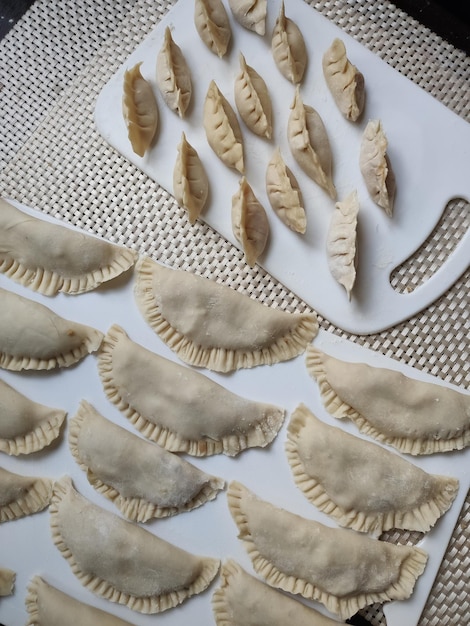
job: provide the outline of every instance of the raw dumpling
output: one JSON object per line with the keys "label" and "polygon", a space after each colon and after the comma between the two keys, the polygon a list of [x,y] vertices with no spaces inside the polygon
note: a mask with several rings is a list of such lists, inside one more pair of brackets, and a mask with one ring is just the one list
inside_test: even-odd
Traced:
{"label": "raw dumpling", "polygon": [[357,250],[356,240],[357,238],[357,219],[359,208],[357,193],[354,189],[342,202],[336,203],[327,235],[327,240],[326,244],[328,265],[332,275],[345,289],[349,300],[351,299],[351,292],[354,286],[356,278]]}
{"label": "raw dumpling", "polygon": [[118,246],[92,236],[29,215],[0,198],[0,271],[17,282],[49,297],[63,291],[68,294],[78,294],[89,291],[127,271],[136,261],[138,253],[124,247]]}
{"label": "raw dumpling", "polygon": [[370,120],[365,129],[361,141],[359,163],[361,172],[369,194],[374,202],[383,209],[390,218],[393,213],[393,208],[396,189],[396,183],[387,152],[388,142],[382,127],[380,120]]}
{"label": "raw dumpling", "polygon": [[190,103],[192,94],[192,87],[190,71],[185,58],[180,48],[173,40],[170,28],[167,26],[165,30],[164,42],[157,56],[157,83],[166,104],[182,118],[184,117]]}
{"label": "raw dumpling", "polygon": [[362,432],[405,453],[416,455],[458,450],[470,445],[470,394],[438,384],[418,380],[391,369],[371,366],[360,362],[346,362],[335,358],[309,345],[307,350],[306,361],[308,371],[317,381],[325,407],[334,417],[351,419]]}
{"label": "raw dumpling", "polygon": [[132,626],[132,624],[102,610],[82,602],[50,585],[39,576],[34,576],[30,582],[25,603],[29,618],[26,626]]}
{"label": "raw dumpling", "polygon": [[326,191],[332,199],[336,199],[336,190],[332,178],[332,152],[325,126],[318,112],[312,107],[304,104],[301,97],[299,88],[297,87],[289,118],[287,127],[288,141],[292,154],[299,165],[307,175]]}
{"label": "raw dumpling", "polygon": [[294,84],[301,83],[304,76],[308,58],[304,38],[299,28],[296,23],[285,15],[284,1],[282,1],[279,15],[276,21],[272,36],[272,44],[271,42],[272,53],[275,63],[282,75]]}
{"label": "raw dumpling", "polygon": [[237,117],[232,107],[228,101],[220,91],[213,79],[208,89],[204,103],[203,122],[208,142],[210,146],[217,156],[229,167],[236,169],[238,172],[243,173],[244,169],[243,139]]}
{"label": "raw dumpling", "polygon": [[335,102],[339,109],[346,119],[356,122],[364,110],[365,98],[364,77],[352,63],[348,60],[345,45],[341,39],[335,38],[330,46],[323,55],[322,62],[323,71],[326,82]]}
{"label": "raw dumpling", "polygon": [[221,570],[221,583],[214,593],[212,599],[213,612],[217,626],[285,626],[289,624],[296,626],[336,626],[341,623],[324,616],[314,609],[280,592],[246,572],[239,564],[232,560],[226,560]]}
{"label": "raw dumpling", "polygon": [[131,341],[122,329],[115,325],[108,332],[99,356],[99,371],[104,389],[108,397],[130,420],[133,425],[148,438],[173,452],[185,452],[195,456],[206,456],[219,453],[235,456],[246,448],[267,445],[275,438],[284,420],[284,410],[273,405],[249,400],[236,395],[200,373],[164,358]]}
{"label": "raw dumpling", "polygon": [[179,204],[187,211],[189,222],[193,224],[201,213],[206,203],[209,191],[209,183],[206,171],[201,161],[197,152],[187,140],[183,131],[181,141],[178,147],[178,154],[173,173],[173,184],[175,197]]}
{"label": "raw dumpling", "polygon": [[65,411],[46,406],[33,401],[0,379],[0,451],[11,455],[30,454],[43,449],[59,436],[61,427],[66,415]]}
{"label": "raw dumpling", "polygon": [[333,517],[340,525],[362,532],[371,532],[378,535],[384,531],[396,528],[414,531],[427,532],[450,507],[457,494],[460,482],[455,478],[429,474],[398,455],[378,445],[328,425],[318,419],[303,405],[299,405],[292,415],[288,429],[287,456],[297,485],[309,500],[323,512]]}
{"label": "raw dumpling", "polygon": [[293,358],[302,353],[318,332],[318,321],[314,312],[294,314],[267,306],[229,287],[185,271],[170,269],[147,258],[142,258],[138,264],[135,296],[142,315],[160,337],[181,359],[189,364],[223,372],[265,364],[272,364]]}
{"label": "raw dumpling", "polygon": [[82,401],[75,417],[71,420],[69,430],[69,443],[72,454],[79,465],[86,472],[88,481],[99,492],[112,501],[129,520],[140,522],[145,522],[152,518],[162,518],[174,515],[184,511],[189,511],[215,498],[224,485],[224,480],[206,474],[182,458],[129,432],[103,417],[87,401]]}
{"label": "raw dumpling", "polygon": [[25,476],[14,473],[0,467],[0,523],[16,519],[39,512],[47,507],[51,501],[53,481],[47,478],[31,476]]}
{"label": "raw dumpling", "polygon": [[141,157],[148,151],[152,144],[157,132],[159,120],[159,114],[157,102],[150,83],[142,76],[140,69],[141,63],[137,63],[133,68],[125,71],[124,78],[123,113],[128,132],[128,137],[134,152]]}
{"label": "raw dumpling", "polygon": [[221,57],[226,55],[231,38],[231,28],[227,13],[221,0],[195,0],[195,6],[194,19],[195,25],[201,39],[208,48],[214,53]]}
{"label": "raw dumpling", "polygon": [[235,80],[234,95],[235,93],[235,102],[239,113],[246,125],[256,135],[270,139],[272,135],[272,105],[270,96],[265,81],[252,67],[247,64],[244,56],[240,52],[240,66],[241,70]]}
{"label": "raw dumpling", "polygon": [[158,613],[177,606],[190,597],[206,589],[218,572],[220,562],[214,558],[196,556],[165,541],[137,524],[127,521],[87,500],[74,489],[70,478],[66,476],[55,484],[50,510],[50,522],[53,542],[69,564],[73,572],[86,588],[104,598],[143,613]]}
{"label": "raw dumpling", "polygon": [[0,597],[8,596],[13,594],[16,577],[16,573],[12,570],[4,567],[0,567]]}
{"label": "raw dumpling", "polygon": [[251,268],[255,265],[259,257],[265,249],[269,235],[269,222],[264,208],[256,197],[251,187],[248,183],[245,177],[241,178],[237,193],[232,198],[232,209],[231,213],[232,223],[232,229],[235,237],[242,246],[246,261]]}
{"label": "raw dumpling", "polygon": [[313,520],[307,519],[263,501],[241,484],[235,481],[230,483],[227,495],[230,511],[239,531],[238,537],[242,540],[252,561],[255,571],[273,586],[294,594],[299,594],[308,599],[320,601],[328,610],[344,619],[349,617],[367,605],[392,600],[402,600],[411,596],[417,578],[423,573],[427,560],[427,554],[420,548],[383,542],[348,529],[331,528]]}
{"label": "raw dumpling", "polygon": [[95,329],[60,317],[47,307],[39,303],[4,289],[0,289],[0,296],[2,304],[0,308],[0,367],[10,370],[19,371],[24,369],[39,370],[70,366],[83,358],[88,354],[97,350],[104,334]]}
{"label": "raw dumpling", "polygon": [[301,193],[297,180],[291,170],[288,168],[283,159],[279,148],[277,148],[274,153],[272,158],[269,163],[266,172],[266,189],[269,201],[274,211],[283,222],[292,230],[302,234],[306,232],[306,227],[307,221]]}
{"label": "raw dumpling", "polygon": [[229,0],[229,6],[237,22],[245,28],[258,34],[264,37],[266,26],[267,4],[267,0]]}

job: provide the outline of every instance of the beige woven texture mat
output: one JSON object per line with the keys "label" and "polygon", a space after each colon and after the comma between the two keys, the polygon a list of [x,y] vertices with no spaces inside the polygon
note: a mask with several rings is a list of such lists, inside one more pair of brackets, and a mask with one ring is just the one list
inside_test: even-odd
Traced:
{"label": "beige woven texture mat", "polygon": [[[276,304],[288,310],[305,310],[307,306],[262,270],[244,265],[241,253],[202,222],[189,228],[185,214],[167,193],[109,147],[95,130],[93,119],[95,100],[103,85],[174,3],[163,0],[38,0],[0,44],[0,110],[2,133],[0,148],[0,193],[15,199],[113,241],[130,246],[162,262],[208,276],[250,294],[268,304]],[[463,118],[470,122],[470,59],[418,23],[387,1],[322,0],[308,3]],[[420,314],[390,330],[363,338],[345,334],[320,317],[322,328],[467,389],[470,379],[468,344],[470,269],[446,294]],[[420,622],[422,626],[469,624],[470,502],[468,496]],[[393,286],[400,291],[411,291],[428,278],[444,261],[470,226],[469,203],[456,199],[447,206],[440,223],[422,248],[393,274]],[[376,626],[386,623],[380,607],[371,607],[361,613]]]}

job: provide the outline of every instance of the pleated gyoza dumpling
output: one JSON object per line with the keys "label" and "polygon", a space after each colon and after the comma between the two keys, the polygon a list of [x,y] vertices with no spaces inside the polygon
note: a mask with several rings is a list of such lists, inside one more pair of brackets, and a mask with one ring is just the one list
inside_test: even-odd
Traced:
{"label": "pleated gyoza dumpling", "polygon": [[57,367],[68,367],[99,348],[103,335],[99,330],[60,317],[47,307],[39,303],[4,289],[0,289],[0,297],[2,305],[0,309],[0,367],[15,371],[26,369],[37,370],[47,370]]}
{"label": "pleated gyoza dumpling", "polygon": [[25,476],[12,472],[0,467],[0,523],[17,519],[43,510],[49,505],[52,495],[53,481],[48,478],[33,476]]}
{"label": "pleated gyoza dumpling", "polygon": [[173,39],[170,28],[167,26],[165,30],[164,42],[157,56],[157,83],[164,100],[170,109],[176,112],[181,118],[185,117],[186,112],[190,103],[192,95],[192,87],[190,70],[183,53],[180,48]]}
{"label": "pleated gyoza dumpling", "polygon": [[364,77],[360,71],[348,60],[345,46],[343,41],[339,38],[335,38],[330,46],[325,52],[322,59],[322,64],[324,76],[329,89],[337,106],[346,119],[354,122],[358,120],[363,111],[365,102],[365,96]]}
{"label": "pleated gyoza dumpling", "polygon": [[458,492],[459,481],[451,477],[429,474],[398,455],[378,445],[326,424],[314,416],[305,405],[299,405],[292,415],[288,429],[287,456],[297,485],[312,503],[323,512],[331,516],[342,526],[379,535],[384,531],[395,528],[413,531],[427,532],[450,507]]}
{"label": "pleated gyoza dumpling", "polygon": [[231,38],[231,28],[227,13],[221,0],[195,0],[194,23],[200,38],[209,49],[220,57],[226,55]]}
{"label": "pleated gyoza dumpling", "polygon": [[203,116],[203,122],[206,135],[209,144],[213,151],[221,160],[227,166],[235,169],[243,175],[244,169],[244,154],[243,139],[237,117],[231,105],[219,89],[213,79],[210,84],[205,98]]}
{"label": "pleated gyoza dumpling", "polygon": [[70,478],[66,476],[55,484],[50,510],[50,525],[54,543],[81,583],[92,592],[110,601],[125,605],[134,610],[145,614],[162,612],[180,604],[192,596],[205,590],[216,575],[220,564],[218,559],[194,555],[162,539],[135,523],[127,521],[87,500],[74,489]]}
{"label": "pleated gyoza dumpling", "polygon": [[25,603],[29,618],[26,626],[133,626],[130,622],[125,621],[109,613],[80,601],[63,592],[49,584],[41,577],[36,575],[30,581]]}
{"label": "pleated gyoza dumpling", "polygon": [[237,109],[246,126],[256,135],[270,139],[272,135],[272,104],[270,95],[264,80],[253,67],[248,65],[244,56],[240,52],[240,71],[235,80],[234,92]]}
{"label": "pleated gyoza dumpling", "polygon": [[251,187],[244,176],[240,181],[237,193],[233,195],[231,215],[232,221],[232,229],[235,237],[242,246],[244,253],[244,257],[249,266],[253,267],[265,249],[269,236],[270,229],[268,220],[265,209],[256,197]]}
{"label": "pleated gyoza dumpling", "polygon": [[0,565],[0,597],[8,596],[13,594],[14,590],[15,583],[16,577],[16,572],[8,568],[2,567]]}
{"label": "pleated gyoza dumpling", "polygon": [[304,172],[322,188],[326,191],[332,199],[336,199],[336,190],[332,177],[332,169],[333,161],[331,147],[325,126],[318,112],[312,107],[304,104],[301,97],[299,88],[297,87],[288,121],[287,132],[289,146],[295,159]]}
{"label": "pleated gyoza dumpling", "polygon": [[0,271],[17,282],[37,292],[50,296],[63,292],[69,294],[78,294],[89,291],[127,271],[136,261],[137,253],[122,246],[118,246],[84,233],[34,217],[18,209],[10,203],[0,198]]}
{"label": "pleated gyoza dumpling", "polygon": [[411,596],[416,581],[423,571],[427,561],[427,553],[417,547],[391,544],[348,529],[333,528],[295,514],[261,499],[240,483],[233,481],[229,486],[227,495],[230,511],[239,531],[239,537],[244,544],[256,571],[271,585],[293,594],[299,594],[310,600],[319,600],[328,610],[345,620],[367,605],[392,600],[403,600]]}
{"label": "pleated gyoza dumpling", "polygon": [[184,361],[188,364],[223,372],[265,364],[272,364],[293,358],[302,353],[318,332],[318,322],[315,313],[292,313],[267,306],[229,287],[186,271],[174,270],[143,257],[137,265],[136,300],[142,314],[149,324],[166,344]]}
{"label": "pleated gyoza dumpling", "polygon": [[229,559],[223,565],[221,571],[221,583],[214,593],[212,599],[213,612],[217,626],[285,626],[289,624],[296,626],[338,626],[339,622],[323,615],[314,609],[288,596],[249,574],[236,562]]}
{"label": "pleated gyoza dumpling", "polygon": [[307,350],[306,361],[308,371],[317,381],[325,407],[335,418],[348,418],[354,422],[360,431],[405,453],[415,455],[436,453],[462,449],[470,445],[470,394],[446,386],[409,377],[398,371],[357,362],[347,362],[333,357],[310,345]]}
{"label": "pleated gyoza dumpling", "polygon": [[250,447],[265,447],[275,438],[284,420],[284,410],[273,405],[246,399],[231,392],[202,374],[158,355],[131,340],[121,328],[115,325],[109,331],[105,338],[99,357],[99,371],[106,395],[143,435],[172,452],[184,452],[196,456],[206,456],[221,453],[233,456]]}
{"label": "pleated gyoza dumpling", "polygon": [[60,409],[52,408],[36,402],[25,396],[0,379],[0,450],[10,455],[30,454],[43,449],[59,436],[61,427],[66,417],[66,412]]}
{"label": "pleated gyoza dumpling", "polygon": [[141,63],[137,63],[134,67],[125,71],[124,78],[124,89],[122,106],[124,119],[127,127],[128,137],[134,152],[141,157],[150,149],[157,132],[159,120],[159,114],[157,102],[150,83],[142,76],[140,69]]}
{"label": "pleated gyoza dumpling", "polygon": [[396,190],[396,181],[387,152],[388,142],[380,120],[370,120],[365,128],[360,145],[359,166],[369,194],[374,202],[379,206],[384,209],[386,214],[391,217],[393,213],[393,208]]}
{"label": "pleated gyoza dumpling", "polygon": [[267,4],[267,0],[229,0],[229,5],[234,17],[243,27],[264,37],[266,26]]}
{"label": "pleated gyoza dumpling", "polygon": [[268,165],[266,172],[266,189],[269,201],[274,211],[283,222],[292,230],[302,234],[306,232],[307,221],[301,193],[299,185],[294,175],[283,159],[279,148],[277,148],[274,153]]}
{"label": "pleated gyoza dumpling", "polygon": [[279,70],[284,77],[294,84],[302,83],[308,59],[307,51],[303,36],[297,24],[291,19],[285,15],[284,1],[282,1],[279,15],[276,21],[272,36],[272,40],[271,45],[273,58]]}
{"label": "pleated gyoza dumpling", "polygon": [[209,183],[206,171],[201,161],[197,152],[187,140],[183,131],[180,143],[178,147],[178,154],[173,173],[173,189],[175,197],[179,204],[187,211],[189,221],[192,225],[201,213],[206,203],[209,191]]}
{"label": "pleated gyoza dumpling", "polygon": [[109,421],[100,414],[87,401],[82,401],[74,418],[69,423],[69,443],[72,454],[79,465],[86,472],[88,481],[100,493],[111,500],[129,520],[140,522],[145,522],[152,518],[163,518],[193,509],[215,498],[224,485],[223,480],[205,473],[188,462],[159,446],[141,438]]}
{"label": "pleated gyoza dumpling", "polygon": [[338,283],[342,285],[345,289],[349,300],[356,280],[357,248],[356,242],[357,238],[357,219],[359,208],[357,193],[354,189],[342,202],[336,203],[331,219],[327,235],[327,240],[326,244],[328,265],[332,275]]}

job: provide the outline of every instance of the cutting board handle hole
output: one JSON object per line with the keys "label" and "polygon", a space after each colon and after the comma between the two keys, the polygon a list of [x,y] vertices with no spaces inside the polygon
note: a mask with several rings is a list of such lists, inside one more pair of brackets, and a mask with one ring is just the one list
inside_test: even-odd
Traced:
{"label": "cutting board handle hole", "polygon": [[470,203],[462,198],[452,198],[447,204],[438,223],[430,235],[417,250],[400,265],[395,268],[390,277],[390,284],[397,293],[411,293],[434,275],[444,264],[470,227]]}

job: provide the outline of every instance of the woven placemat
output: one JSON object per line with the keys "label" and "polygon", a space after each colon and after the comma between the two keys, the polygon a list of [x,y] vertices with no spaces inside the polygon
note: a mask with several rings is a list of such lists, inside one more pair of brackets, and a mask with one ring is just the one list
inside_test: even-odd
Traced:
{"label": "woven placemat", "polygon": [[[296,312],[309,307],[260,268],[248,269],[240,252],[202,222],[189,227],[186,215],[168,194],[108,146],[95,130],[93,116],[96,97],[105,83],[174,2],[143,0],[128,2],[108,0],[63,1],[39,0],[0,45],[0,60],[6,70],[2,79],[0,109],[4,132],[1,157],[0,192],[102,237],[134,248],[172,266],[215,278],[263,301]],[[470,61],[464,53],[453,48],[388,2],[371,1],[349,2],[336,0],[308,3],[466,120],[470,119],[470,103],[467,96],[470,73]],[[390,330],[366,337],[352,336],[332,326],[327,320],[320,318],[322,328],[451,382],[468,388],[470,377],[468,358],[470,269],[449,291],[425,311]],[[424,625],[468,623],[468,596],[470,561],[470,507],[468,497],[420,623]],[[450,202],[441,221],[424,246],[393,275],[394,288],[408,292],[427,279],[449,255],[469,225],[469,204],[460,199]],[[380,607],[372,607],[362,612],[375,625],[386,624]]]}

